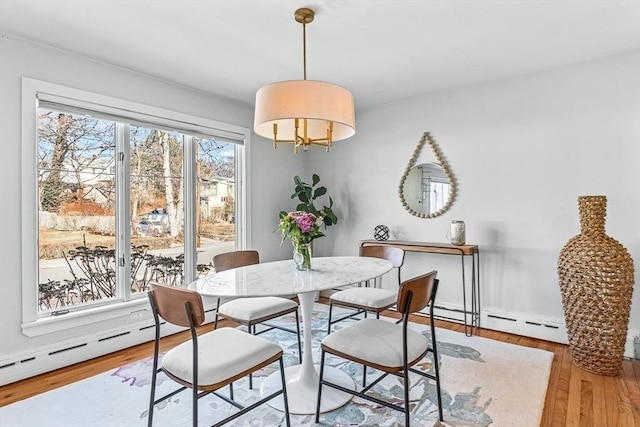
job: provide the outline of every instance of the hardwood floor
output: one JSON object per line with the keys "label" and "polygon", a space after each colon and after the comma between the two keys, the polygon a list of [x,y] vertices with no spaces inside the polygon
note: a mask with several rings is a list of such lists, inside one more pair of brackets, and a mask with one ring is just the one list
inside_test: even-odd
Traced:
{"label": "hardwood floor", "polygon": [[[488,330],[480,330],[478,335],[486,338],[549,351],[554,353],[554,357],[541,425],[554,427],[561,426],[627,427],[640,426],[640,360],[624,360],[622,375],[617,377],[598,376],[581,370],[572,364],[569,348],[565,345]],[[140,345],[8,385],[0,387],[0,407],[71,383],[152,355],[154,350],[151,342]],[[162,340],[161,349],[168,349],[188,339],[186,332],[167,337]],[[462,332],[462,325],[437,320],[436,326]],[[414,316],[412,320],[418,323],[428,323],[426,317]],[[211,324],[201,327],[202,332],[212,330]],[[388,312],[384,315],[396,317],[396,313]],[[222,326],[231,326],[230,322],[223,321]]]}

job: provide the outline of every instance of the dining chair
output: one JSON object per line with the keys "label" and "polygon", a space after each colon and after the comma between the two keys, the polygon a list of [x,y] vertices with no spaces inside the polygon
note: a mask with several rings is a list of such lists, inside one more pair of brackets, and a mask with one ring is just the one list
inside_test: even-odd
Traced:
{"label": "dining chair", "polygon": [[[323,386],[327,386],[402,412],[405,416],[405,426],[410,427],[409,392],[410,388],[409,371],[435,381],[439,419],[443,422],[439,366],[433,312],[438,283],[436,270],[431,272],[408,280],[402,283],[397,294],[397,307],[402,316],[400,323],[379,319],[368,318],[356,322],[325,337],[321,343],[320,371],[315,422],[319,424],[320,406]],[[381,375],[360,391],[352,390],[324,379],[324,368],[327,353],[354,362],[382,371]],[[383,399],[367,394],[375,385],[389,374],[401,377],[404,394],[404,405],[400,406]],[[431,335],[430,339],[408,327],[410,314],[422,310],[429,305],[429,314]],[[433,356],[433,374],[412,368],[430,352]]]}
{"label": "dining chair", "polygon": [[[279,297],[253,297],[249,298],[238,298],[221,305],[218,297],[214,325],[216,329],[220,315],[226,318],[246,326],[250,334],[258,335],[273,329],[278,329],[297,334],[299,360],[302,364],[302,349],[298,309],[298,304],[291,299]],[[214,269],[218,272],[259,263],[259,252],[254,250],[239,250],[215,255],[213,259]],[[295,313],[296,331],[279,325],[267,322],[290,313]],[[257,324],[262,324],[266,328],[256,329]],[[250,374],[250,388],[252,388],[252,378]]]}
{"label": "dining chair", "polygon": [[[217,329],[198,336],[196,328],[204,323],[205,314],[201,296],[197,292],[182,288],[151,283],[148,294],[155,322],[155,338],[152,381],[148,417],[148,427],[153,425],[153,413],[155,405],[188,388],[192,389],[192,423],[194,427],[198,426],[198,399],[212,393],[240,410],[213,425],[222,426],[279,395],[283,394],[286,425],[290,426],[290,420],[284,374],[283,351],[280,346],[263,338],[254,336],[229,327]],[[217,391],[223,387],[275,362],[279,363],[282,384],[282,388],[256,402],[252,402],[249,406],[244,406],[233,399],[233,394],[226,396]],[[167,351],[162,358],[159,369],[160,318],[169,323],[191,329],[191,339]],[[160,372],[183,386],[157,399],[155,398],[157,377]]]}
{"label": "dining chair", "polygon": [[[397,294],[397,290],[390,290],[372,287],[367,283],[366,285],[338,291],[330,296],[327,333],[331,334],[331,325],[354,317],[362,313],[366,319],[368,312],[374,312],[378,319],[381,312],[393,306],[396,302]],[[399,287],[401,280],[401,269],[404,262],[405,253],[403,249],[395,247],[385,246],[365,246],[360,248],[360,256],[365,257],[372,257],[385,259],[391,262],[394,268],[397,268],[397,282]],[[332,320],[333,307],[334,305],[356,310],[356,311],[336,319]]]}

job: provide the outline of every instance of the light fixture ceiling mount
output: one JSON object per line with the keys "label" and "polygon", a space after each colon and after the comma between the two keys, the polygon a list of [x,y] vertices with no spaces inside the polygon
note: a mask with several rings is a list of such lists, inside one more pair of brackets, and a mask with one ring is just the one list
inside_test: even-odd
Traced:
{"label": "light fixture ceiling mount", "polygon": [[305,24],[311,23],[314,19],[315,15],[315,13],[312,9],[308,8],[300,8],[295,11],[294,16],[295,19],[298,23]]}
{"label": "light fixture ceiling mount", "polygon": [[305,150],[311,145],[323,145],[328,152],[333,142],[349,138],[355,134],[355,111],[353,97],[350,91],[340,86],[322,81],[307,80],[306,59],[306,25],[314,20],[315,14],[313,10],[308,8],[301,8],[295,11],[294,18],[303,26],[303,80],[282,81],[265,86],[258,90],[256,96],[254,130],[258,135],[272,139],[275,149],[279,142],[294,143],[294,153],[301,147]]}

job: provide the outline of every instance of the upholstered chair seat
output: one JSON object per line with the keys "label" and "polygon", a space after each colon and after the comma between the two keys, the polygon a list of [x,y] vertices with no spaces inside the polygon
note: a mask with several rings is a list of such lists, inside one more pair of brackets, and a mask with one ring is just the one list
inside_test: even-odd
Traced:
{"label": "upholstered chair seat", "polygon": [[[387,370],[396,371],[403,367],[403,326],[386,320],[368,318],[328,335],[322,342],[323,346],[330,348],[337,353],[346,354],[371,366],[383,367]],[[407,330],[407,358],[410,365],[423,358],[429,347],[429,343],[426,337],[415,331]]]}
{"label": "upholstered chair seat", "polygon": [[[221,328],[198,337],[199,362],[198,367],[198,385],[203,388],[208,388],[221,383],[228,382],[228,378],[241,377],[255,366],[266,360],[279,357],[282,352],[282,348],[276,344],[260,337],[256,337],[233,328]],[[170,350],[164,355],[161,361],[161,368],[169,375],[184,382],[191,382],[193,378],[193,345],[189,342],[185,342]]]}
{"label": "upholstered chair seat", "polygon": [[221,304],[217,312],[226,318],[237,321],[239,323],[258,323],[263,320],[272,319],[297,310],[298,304],[292,300],[278,297],[254,297],[250,298],[240,298]]}
{"label": "upholstered chair seat", "polygon": [[365,287],[353,288],[338,292],[331,296],[331,302],[337,305],[347,306],[357,308],[375,308],[373,309],[386,308],[392,306],[396,303],[397,291],[392,291],[384,289]]}

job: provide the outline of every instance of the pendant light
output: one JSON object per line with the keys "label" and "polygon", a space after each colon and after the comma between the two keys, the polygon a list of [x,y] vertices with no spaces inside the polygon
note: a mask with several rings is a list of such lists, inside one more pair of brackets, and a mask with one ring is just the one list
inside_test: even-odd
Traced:
{"label": "pendant light", "polygon": [[294,143],[294,153],[301,147],[305,150],[311,145],[325,146],[327,153],[334,142],[345,139],[355,135],[355,113],[353,97],[350,91],[340,86],[322,81],[307,80],[306,61],[306,25],[314,20],[314,10],[307,8],[300,8],[294,13],[295,20],[303,25],[303,80],[295,80],[276,82],[260,88],[256,95],[254,130],[256,134],[273,140],[274,149],[279,142]]}

